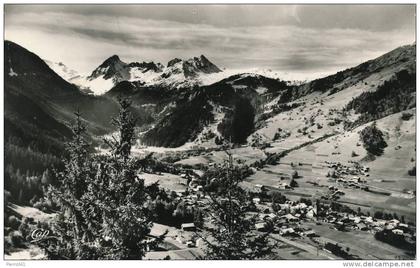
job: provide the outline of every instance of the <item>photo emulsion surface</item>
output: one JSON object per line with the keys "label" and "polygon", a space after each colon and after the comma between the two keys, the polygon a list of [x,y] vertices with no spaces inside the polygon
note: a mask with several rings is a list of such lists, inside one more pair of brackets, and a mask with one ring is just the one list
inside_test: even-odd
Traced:
{"label": "photo emulsion surface", "polygon": [[29,5],[5,4],[4,9],[4,260],[331,260],[416,260],[416,5],[247,5],[243,4],[229,5]]}

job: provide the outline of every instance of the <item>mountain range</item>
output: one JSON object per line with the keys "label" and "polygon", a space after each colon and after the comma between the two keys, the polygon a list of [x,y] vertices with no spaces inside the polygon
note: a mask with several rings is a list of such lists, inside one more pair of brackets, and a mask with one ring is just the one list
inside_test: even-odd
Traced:
{"label": "mountain range", "polygon": [[60,62],[60,63],[47,62],[51,68],[69,82],[78,85],[84,92],[96,95],[102,95],[118,84],[123,81],[137,82],[144,86],[160,86],[171,89],[178,89],[184,87],[191,87],[203,84],[202,78],[208,75],[223,72],[203,55],[185,60],[177,58],[170,60],[165,67],[162,63],[148,62],[134,62],[126,63],[121,60],[118,55],[113,55],[107,59],[88,75],[81,75]]}
{"label": "mountain range", "polygon": [[[125,63],[117,55],[111,56],[86,76],[81,75],[64,64],[45,61],[33,53],[13,42],[5,41],[4,89],[5,111],[5,142],[19,148],[29,148],[40,153],[60,156],[64,142],[71,136],[70,125],[74,118],[74,111],[80,110],[89,130],[90,138],[93,143],[99,143],[100,137],[113,131],[109,119],[118,112],[117,99],[122,96],[131,98],[133,112],[138,119],[138,139],[140,144],[169,147],[178,147],[190,144],[202,146],[216,146],[225,140],[240,144],[251,144],[256,137],[263,141],[271,141],[285,133],[293,137],[300,137],[303,141],[315,139],[332,132],[343,131],[415,107],[415,58],[416,44],[398,48],[377,58],[329,76],[300,84],[293,84],[254,73],[243,73],[225,77],[222,70],[203,55],[185,60],[175,58],[165,65],[152,62],[137,62]],[[365,104],[377,105],[378,109],[368,109]]]}

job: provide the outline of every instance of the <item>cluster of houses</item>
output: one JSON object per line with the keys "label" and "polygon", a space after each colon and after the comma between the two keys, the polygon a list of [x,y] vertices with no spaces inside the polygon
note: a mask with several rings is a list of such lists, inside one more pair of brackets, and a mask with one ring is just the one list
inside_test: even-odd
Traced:
{"label": "cluster of houses", "polygon": [[[317,236],[314,230],[302,228],[301,221],[314,221],[318,224],[327,223],[332,225],[331,228],[341,231],[346,231],[357,230],[369,232],[373,234],[385,230],[389,230],[393,233],[415,241],[416,234],[414,227],[395,219],[385,220],[363,215],[334,211],[330,207],[322,213],[317,213],[322,210],[316,205],[311,205],[301,202],[294,202],[289,200],[282,204],[277,204],[280,209],[276,212],[266,213],[260,214],[260,219],[255,225],[256,231],[264,231],[271,226],[275,232],[283,236],[301,236],[312,237]],[[259,197],[252,200],[263,211],[267,212],[267,204],[262,203]],[[338,191],[334,186],[330,190],[336,192]]]}
{"label": "cluster of houses", "polygon": [[337,176],[358,175],[363,175],[367,177],[369,176],[369,167],[365,167],[359,164],[358,162],[354,161],[349,161],[350,164],[352,164],[351,166],[345,165],[340,162],[330,161],[325,161],[326,166],[331,169],[335,170],[337,174]]}
{"label": "cluster of houses", "polygon": [[402,223],[399,220],[395,219],[386,220],[382,219],[377,219],[370,216],[361,216],[347,215],[343,215],[338,218],[329,218],[329,222],[349,228],[356,229],[373,233],[379,232],[384,230],[391,230],[395,234],[407,236],[411,236],[413,233],[411,229],[408,224]]}
{"label": "cluster of houses", "polygon": [[198,193],[202,193],[203,189],[203,187],[204,186],[200,185],[200,175],[195,172],[191,170],[186,170],[180,174],[180,176],[181,178],[186,180],[186,184],[189,191],[192,192]]}
{"label": "cluster of houses", "polygon": [[357,163],[358,162],[348,161],[353,164],[350,166],[341,164],[340,162],[326,161],[325,160],[326,166],[331,169],[327,172],[327,177],[329,177],[334,181],[341,184],[346,188],[349,187],[357,189],[368,190],[368,186],[365,185],[367,181],[365,177],[369,177],[369,167],[364,167]]}
{"label": "cluster of houses", "polygon": [[[266,212],[259,214],[260,218],[254,226],[257,231],[264,231],[270,228],[276,233],[283,236],[317,237],[318,235],[312,230],[303,226],[302,222],[309,221],[313,221],[318,224],[327,223],[333,228],[340,231],[346,231],[357,230],[369,232],[373,234],[386,230],[390,230],[393,234],[410,239],[415,239],[415,230],[413,227],[401,222],[396,219],[386,220],[378,219],[368,216],[335,211],[330,207],[324,211],[315,204],[310,205],[310,202],[294,201],[286,200],[286,202],[281,204],[276,204],[278,208],[275,212],[270,207],[271,203],[262,202],[262,195],[257,195],[252,200],[259,210]],[[325,161],[326,166],[332,171],[327,176],[345,187],[352,187],[366,190],[366,179],[369,175],[369,168],[362,166],[355,162],[348,165],[344,165],[339,162],[333,162]],[[207,199],[200,183],[200,175],[191,170],[180,170],[180,177],[185,179],[188,190],[188,194],[181,196],[183,200],[192,205],[198,205],[204,209],[206,208]],[[189,247],[198,247],[201,241],[193,238],[195,227],[194,223],[184,223],[181,227],[182,235],[178,236],[177,240]],[[329,196],[334,197],[338,197],[345,194],[335,185],[328,186]],[[253,193],[261,193],[266,192],[265,185],[257,184],[250,187]],[[277,188],[290,189],[290,184],[281,181]]]}
{"label": "cluster of houses", "polygon": [[[255,229],[258,231],[264,231],[268,228],[271,223],[275,233],[286,236],[314,236],[315,234],[312,230],[305,228],[301,227],[299,223],[304,220],[314,219],[317,215],[317,208],[313,206],[302,202],[297,202],[287,201],[283,204],[278,204],[279,208],[277,212],[268,213],[264,213],[260,214],[259,221],[255,225]],[[254,198],[253,200],[255,204],[261,206],[259,198]]]}
{"label": "cluster of houses", "polygon": [[331,200],[335,200],[339,198],[341,196],[345,194],[345,193],[332,185],[331,185],[329,186],[328,187],[329,191],[327,195],[321,196],[321,199]]}
{"label": "cluster of houses", "polygon": [[185,223],[181,225],[181,230],[176,236],[176,240],[177,242],[182,244],[189,248],[193,248],[194,247],[199,248],[203,246],[204,242],[202,238],[198,237],[195,235],[196,227],[194,223]]}
{"label": "cluster of houses", "polygon": [[357,189],[367,190],[369,189],[367,185],[364,185],[367,181],[358,176],[354,176],[352,177],[345,177],[337,178],[335,182],[342,183],[344,187],[349,187]]}
{"label": "cluster of houses", "polygon": [[344,213],[333,211],[329,211],[325,217],[317,217],[318,222],[323,222],[332,224],[336,230],[345,231],[357,230],[369,232],[373,234],[386,230],[392,231],[396,235],[398,235],[414,240],[416,235],[414,227],[400,221],[396,219],[391,219],[387,220],[383,219],[379,219],[369,216]]}

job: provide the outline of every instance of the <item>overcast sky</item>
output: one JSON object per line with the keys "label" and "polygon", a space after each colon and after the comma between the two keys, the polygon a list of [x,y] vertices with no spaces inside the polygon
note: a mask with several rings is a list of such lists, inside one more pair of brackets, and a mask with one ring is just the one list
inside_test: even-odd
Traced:
{"label": "overcast sky", "polygon": [[45,59],[62,62],[74,69],[83,73],[90,72],[108,57],[116,53],[124,61],[158,61],[165,64],[174,57],[187,58],[204,54],[217,65],[223,68],[234,69],[265,68],[283,72],[309,73],[309,74],[334,72],[376,57],[399,46],[413,43],[415,39],[415,5],[219,5],[63,5],[5,5],[5,38],[23,46]]}

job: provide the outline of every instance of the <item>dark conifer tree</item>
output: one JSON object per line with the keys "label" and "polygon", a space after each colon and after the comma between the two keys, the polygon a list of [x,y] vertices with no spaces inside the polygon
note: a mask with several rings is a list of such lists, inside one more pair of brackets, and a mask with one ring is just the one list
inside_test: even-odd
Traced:
{"label": "dark conifer tree", "polygon": [[58,185],[54,186],[50,185],[46,194],[47,198],[58,205],[59,209],[55,222],[51,227],[55,239],[45,241],[40,245],[44,247],[49,258],[54,259],[81,259],[88,258],[86,249],[89,245],[93,245],[94,230],[90,229],[92,217],[86,217],[86,204],[83,197],[87,192],[88,185],[91,181],[92,172],[91,165],[91,159],[89,155],[89,144],[86,138],[86,127],[83,123],[79,112],[76,112],[76,123],[72,128],[73,134],[73,138],[67,145],[66,150],[69,156],[65,161],[64,170],[55,174],[57,178]]}
{"label": "dark conifer tree", "polygon": [[229,260],[260,259],[271,255],[276,245],[269,238],[271,230],[261,233],[257,233],[253,230],[259,214],[252,216],[248,213],[250,205],[250,199],[248,195],[239,185],[243,178],[243,170],[238,166],[232,164],[232,158],[223,165],[217,168],[209,174],[212,178],[212,184],[218,184],[217,191],[208,193],[211,200],[208,214],[206,215],[212,223],[206,224],[203,228],[205,232],[197,234],[205,241],[206,246],[204,259],[219,260]]}
{"label": "dark conifer tree", "polygon": [[63,172],[57,174],[58,180],[58,187],[50,186],[47,196],[56,203],[60,209],[57,213],[56,220],[52,227],[52,235],[55,239],[46,240],[42,245],[50,258],[79,259],[141,259],[149,248],[154,246],[160,239],[150,242],[147,237],[152,224],[150,214],[145,207],[146,194],[143,180],[137,176],[137,166],[130,156],[133,142],[135,121],[129,112],[130,102],[126,100],[120,100],[121,109],[119,115],[113,119],[113,123],[118,129],[120,135],[107,142],[111,149],[110,155],[102,156],[92,156],[89,152],[89,146],[84,136],[86,129],[78,113],[75,127],[73,128],[74,136],[68,147],[70,158],[65,161],[65,168]]}
{"label": "dark conifer tree", "polygon": [[[143,179],[139,178],[137,174],[138,167],[135,161],[131,157],[131,149],[134,143],[134,134],[135,120],[130,111],[131,102],[126,99],[120,99],[119,101],[121,108],[118,116],[111,121],[118,130],[119,136],[105,141],[111,147],[111,156],[105,161],[99,161],[98,165],[99,167],[94,188],[102,185],[106,187],[101,192],[99,199],[104,201],[101,207],[103,217],[106,219],[102,226],[105,235],[112,251],[108,253],[105,257],[109,259],[141,259],[149,248],[155,246],[161,239],[149,242],[146,237],[149,233],[152,225],[152,214],[147,210],[146,205],[147,195]],[[97,195],[94,200],[98,199]]]}

